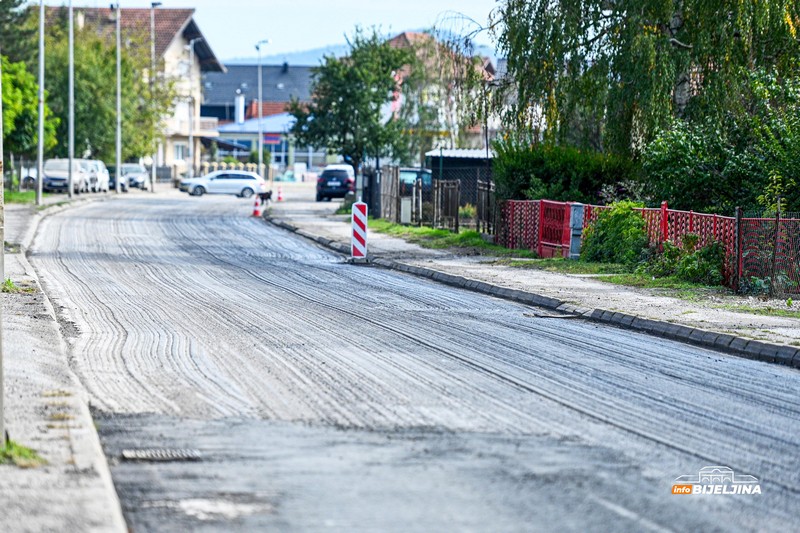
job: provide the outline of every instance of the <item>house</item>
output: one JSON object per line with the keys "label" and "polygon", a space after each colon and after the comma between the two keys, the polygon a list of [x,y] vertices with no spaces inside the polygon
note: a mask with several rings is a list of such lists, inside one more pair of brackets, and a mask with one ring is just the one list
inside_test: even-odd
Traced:
{"label": "house", "polygon": [[[499,123],[493,118],[483,124],[473,124],[469,102],[484,98],[485,94],[474,92],[468,95],[459,88],[459,79],[464,69],[475,69],[477,75],[484,83],[484,89],[493,82],[496,71],[491,59],[483,57],[470,57],[453,48],[450,43],[437,41],[435,37],[428,33],[405,31],[388,40],[389,45],[395,48],[413,50],[419,63],[428,73],[429,81],[416,96],[420,103],[435,110],[438,116],[435,124],[428,124],[429,131],[423,134],[427,139],[425,151],[429,148],[437,147],[456,148],[479,148],[484,146],[487,133],[490,137],[498,131]],[[398,91],[392,104],[392,112],[398,113],[404,104],[402,91]],[[397,75],[401,82],[411,74],[410,67],[406,66]]]}
{"label": "house", "polygon": [[[155,163],[158,167],[166,167],[175,179],[189,170],[191,153],[195,169],[199,168],[202,140],[218,138],[218,121],[216,117],[201,116],[202,91],[201,87],[202,75],[209,72],[225,73],[225,66],[217,59],[194,19],[194,9],[175,9],[121,8],[120,13],[120,25],[123,42],[130,46],[136,37],[144,36],[149,46],[151,38],[155,48],[156,73],[175,83],[175,89],[178,95],[172,113],[163,120],[163,139],[157,151]],[[74,12],[76,27],[90,26],[102,34],[114,34],[116,25],[116,9],[75,7]],[[154,24],[151,31],[151,15]],[[190,138],[193,145],[189,150]]]}
{"label": "house", "polygon": [[[204,101],[201,109],[205,116],[216,117],[221,123],[236,122],[237,101],[244,99],[244,116],[239,119],[249,119],[258,117],[258,64],[229,65],[225,72],[207,72],[202,75]],[[280,65],[262,65],[262,117],[284,113],[291,100],[295,98],[302,102],[311,102],[312,66],[296,66],[284,63]]]}
{"label": "house", "polygon": [[295,66],[284,63],[280,65],[262,65],[262,103],[258,98],[258,65],[245,64],[229,66],[225,72],[208,72],[203,75],[204,102],[201,108],[203,115],[218,118],[220,138],[219,154],[244,159],[257,149],[259,125],[259,104],[261,108],[261,130],[264,135],[263,147],[270,152],[268,164],[282,168],[290,167],[296,163],[305,163],[309,169],[324,164],[327,160],[326,152],[307,147],[297,147],[288,133],[294,123],[294,118],[285,111],[293,98],[305,103],[311,100],[312,66]]}

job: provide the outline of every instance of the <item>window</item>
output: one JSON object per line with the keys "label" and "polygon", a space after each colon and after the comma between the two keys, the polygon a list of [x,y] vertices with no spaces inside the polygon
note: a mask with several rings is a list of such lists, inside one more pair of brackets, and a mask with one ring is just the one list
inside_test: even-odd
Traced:
{"label": "window", "polygon": [[175,160],[188,160],[188,144],[175,144],[174,147],[175,154],[174,155]]}

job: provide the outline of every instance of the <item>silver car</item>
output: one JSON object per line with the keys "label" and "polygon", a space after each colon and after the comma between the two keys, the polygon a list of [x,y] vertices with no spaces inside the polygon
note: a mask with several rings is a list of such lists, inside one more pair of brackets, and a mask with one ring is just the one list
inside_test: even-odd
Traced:
{"label": "silver car", "polygon": [[150,186],[150,177],[146,167],[140,164],[129,163],[122,165],[122,172],[123,178],[127,179],[129,187],[144,190],[148,190]]}
{"label": "silver car", "polygon": [[[50,159],[45,162],[43,172],[44,170],[43,192],[67,192],[69,188],[68,180],[70,167],[68,159]],[[80,160],[74,159],[72,163],[73,192],[77,194],[83,192],[88,191],[88,174],[87,168]]]}
{"label": "silver car", "polygon": [[213,172],[201,177],[181,180],[180,190],[195,196],[201,196],[206,193],[213,194],[231,194],[248,199],[255,194],[266,192],[265,180],[257,174],[252,172],[232,170],[222,170]]}

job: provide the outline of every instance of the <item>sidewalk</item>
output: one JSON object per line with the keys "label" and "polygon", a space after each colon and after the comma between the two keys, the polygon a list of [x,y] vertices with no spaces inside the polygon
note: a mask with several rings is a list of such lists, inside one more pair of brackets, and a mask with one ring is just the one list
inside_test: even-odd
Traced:
{"label": "sidewalk", "polygon": [[[2,506],[0,529],[5,532],[39,531],[126,531],[119,503],[89,410],[86,395],[69,366],[66,348],[51,304],[41,289],[36,273],[25,256],[41,216],[68,206],[52,206],[41,212],[31,205],[7,204],[5,208],[5,275],[17,285],[35,292],[3,293],[3,324],[6,428],[12,440],[33,449],[48,462],[42,466],[26,469],[0,464],[0,499]],[[50,203],[62,203],[66,198],[56,196],[46,199]]]}
{"label": "sidewalk", "polygon": [[[563,274],[494,264],[498,258],[489,256],[464,256],[448,251],[427,249],[394,237],[372,232],[369,236],[369,253],[377,264],[493,295],[581,315],[587,318],[695,343],[738,355],[769,361],[776,361],[800,367],[800,319],[729,310],[732,302],[763,308],[766,303],[751,297],[713,297],[694,302],[664,295],[658,290],[626,287],[600,281],[597,276]],[[349,215],[332,215],[339,203],[313,203],[313,190],[302,185],[285,186],[285,202],[272,204],[267,215],[276,224],[342,251],[349,251],[350,235]],[[776,307],[785,306],[785,301],[770,302]]]}

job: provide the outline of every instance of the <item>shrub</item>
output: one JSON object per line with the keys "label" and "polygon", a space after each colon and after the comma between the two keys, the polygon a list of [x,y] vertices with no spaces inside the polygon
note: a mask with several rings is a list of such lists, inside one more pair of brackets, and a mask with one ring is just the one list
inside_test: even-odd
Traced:
{"label": "shrub", "polygon": [[465,205],[460,207],[459,208],[459,218],[464,219],[474,219],[477,215],[477,211],[476,207],[469,203]]}
{"label": "shrub", "polygon": [[611,208],[600,213],[597,220],[584,233],[581,254],[582,259],[590,261],[617,263],[632,266],[641,261],[647,248],[648,240],[645,221],[641,214],[635,210],[640,204],[628,201],[613,203]]}
{"label": "shrub", "polygon": [[721,285],[723,281],[723,276],[722,271],[725,254],[723,245],[716,241],[690,252],[688,250],[679,262],[677,267],[676,276],[682,280],[709,285]]}
{"label": "shrub", "polygon": [[718,116],[692,117],[688,120],[676,120],[648,144],[642,154],[642,173],[650,195],[656,199],[667,199],[673,208],[709,212],[732,212],[736,206],[760,205],[773,208],[777,194],[784,198],[783,209],[800,210],[800,189],[797,185],[800,160],[800,76],[782,77],[766,70],[742,71],[736,86],[730,87],[730,93],[738,95],[739,104],[726,109]]}
{"label": "shrub", "polygon": [[518,136],[513,136],[494,143],[495,155],[493,159],[493,177],[496,187],[496,194],[499,199],[549,199],[559,201],[577,201],[587,203],[597,203],[602,186],[633,181],[638,175],[638,167],[627,158],[569,147],[537,142]]}
{"label": "shrub", "polygon": [[725,257],[724,248],[721,243],[714,241],[703,247],[697,248],[700,237],[696,234],[689,233],[682,237],[682,248],[669,242],[664,242],[661,251],[653,254],[647,262],[639,267],[637,271],[656,277],[663,277],[674,276],[684,281],[712,285],[721,285],[724,279],[722,271]]}

